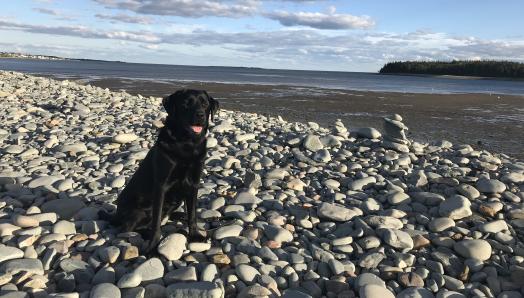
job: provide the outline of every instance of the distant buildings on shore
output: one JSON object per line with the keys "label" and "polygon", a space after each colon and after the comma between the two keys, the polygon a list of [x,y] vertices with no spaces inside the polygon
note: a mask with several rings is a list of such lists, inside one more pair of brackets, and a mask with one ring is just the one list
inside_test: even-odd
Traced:
{"label": "distant buildings on shore", "polygon": [[55,56],[39,55],[35,55],[22,53],[8,52],[0,52],[0,58],[9,58],[30,59],[51,60],[68,60],[70,59]]}

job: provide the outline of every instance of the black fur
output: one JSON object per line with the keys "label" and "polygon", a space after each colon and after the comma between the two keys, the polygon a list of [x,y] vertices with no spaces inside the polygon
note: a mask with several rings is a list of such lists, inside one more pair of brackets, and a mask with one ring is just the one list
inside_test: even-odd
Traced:
{"label": "black fur", "polygon": [[[219,108],[219,103],[204,91],[200,90],[182,89],[163,99],[162,103],[168,115],[163,128],[161,128],[156,142],[140,165],[135,173],[117,199],[117,210],[111,221],[114,225],[120,225],[124,231],[135,231],[146,227],[147,235],[150,240],[145,252],[150,252],[157,246],[161,236],[160,228],[162,219],[170,215],[184,202],[186,211],[190,239],[197,240],[203,237],[199,232],[196,223],[197,191],[203,169],[206,152],[206,135],[210,120]],[[202,126],[202,130],[199,134],[192,130],[191,126]]]}

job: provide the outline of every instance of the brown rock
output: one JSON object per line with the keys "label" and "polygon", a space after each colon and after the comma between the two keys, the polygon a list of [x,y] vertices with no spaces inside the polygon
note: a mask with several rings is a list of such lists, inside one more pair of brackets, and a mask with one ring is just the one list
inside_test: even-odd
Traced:
{"label": "brown rock", "polygon": [[54,119],[49,120],[45,123],[47,127],[51,128],[60,124],[61,123],[61,119],[56,118],[52,118]]}
{"label": "brown rock", "polygon": [[451,239],[456,240],[460,240],[464,238],[464,235],[457,233],[453,235],[452,234]]}
{"label": "brown rock", "polygon": [[492,208],[492,207],[485,205],[480,205],[479,208],[479,213],[486,216],[493,217],[496,215],[497,211]]}
{"label": "brown rock", "polygon": [[83,241],[88,239],[88,236],[85,234],[77,234],[70,239],[76,242],[78,242]]}
{"label": "brown rock", "polygon": [[273,249],[280,248],[281,246],[281,242],[276,241],[272,240],[268,240],[270,241],[267,241],[264,245],[268,247],[269,248]]}
{"label": "brown rock", "polygon": [[122,260],[128,260],[136,258],[139,256],[139,251],[137,247],[132,245],[131,246],[127,246],[122,249]]}
{"label": "brown rock", "polygon": [[31,227],[35,227],[39,226],[39,224],[38,220],[28,216],[17,214],[13,216],[12,220],[13,224],[19,227],[24,228]]}
{"label": "brown rock", "polygon": [[462,281],[464,281],[464,282],[468,280],[469,272],[469,268],[468,266],[464,266],[463,271],[460,273],[459,274],[457,278]]}
{"label": "brown rock", "polygon": [[398,280],[401,285],[405,287],[424,287],[424,281],[421,276],[413,272],[409,272],[407,273],[403,273],[399,275]]}
{"label": "brown rock", "polygon": [[215,254],[217,255],[213,255],[212,260],[213,263],[219,266],[222,266],[229,265],[231,262],[230,258],[227,255],[223,254]]}
{"label": "brown rock", "polygon": [[427,246],[431,244],[431,243],[428,239],[421,235],[414,235],[416,236],[412,237],[414,245],[413,248],[415,249],[419,249]]}
{"label": "brown rock", "polygon": [[18,238],[18,247],[20,248],[24,248],[33,245],[39,238],[39,236],[37,235],[23,235]]}

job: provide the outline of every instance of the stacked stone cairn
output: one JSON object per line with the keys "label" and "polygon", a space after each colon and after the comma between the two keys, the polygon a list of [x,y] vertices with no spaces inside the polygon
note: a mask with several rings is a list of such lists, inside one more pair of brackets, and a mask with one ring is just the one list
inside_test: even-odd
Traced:
{"label": "stacked stone cairn", "polygon": [[391,118],[384,117],[384,132],[385,132],[382,144],[386,148],[395,150],[401,152],[409,152],[409,148],[410,142],[406,136],[406,132],[409,128],[401,121],[403,120],[401,116],[396,114]]}

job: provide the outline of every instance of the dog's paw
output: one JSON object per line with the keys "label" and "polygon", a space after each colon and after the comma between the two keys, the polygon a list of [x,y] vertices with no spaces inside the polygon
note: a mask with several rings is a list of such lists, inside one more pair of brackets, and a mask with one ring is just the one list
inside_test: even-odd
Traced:
{"label": "dog's paw", "polygon": [[153,237],[151,237],[147,243],[146,248],[145,246],[144,253],[147,255],[152,255],[156,253],[157,251],[158,244],[160,243],[160,234],[154,234]]}
{"label": "dog's paw", "polygon": [[198,229],[192,229],[189,234],[189,238],[188,236],[190,242],[203,242],[207,241],[207,235],[206,231]]}

